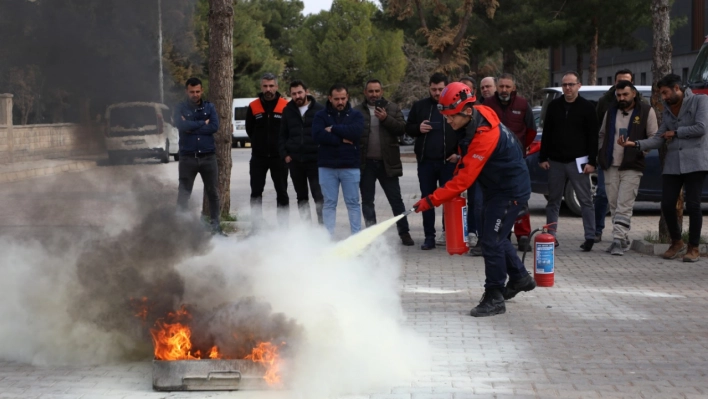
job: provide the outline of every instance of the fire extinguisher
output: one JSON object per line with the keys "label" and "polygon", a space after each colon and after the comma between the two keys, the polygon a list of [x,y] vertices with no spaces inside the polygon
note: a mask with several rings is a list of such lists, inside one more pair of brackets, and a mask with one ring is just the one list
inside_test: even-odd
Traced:
{"label": "fire extinguisher", "polygon": [[462,255],[467,253],[469,249],[467,243],[468,228],[467,223],[467,200],[459,196],[443,204],[443,214],[446,231],[446,246],[447,252],[451,255]]}
{"label": "fire extinguisher", "polygon": [[[541,233],[533,239],[534,263],[534,268],[533,270],[534,278],[538,286],[545,287],[552,287],[554,284],[554,278],[555,256],[554,252],[555,246],[555,237],[549,233],[550,226],[557,223],[551,223],[533,231],[530,235],[531,239],[539,230]],[[525,257],[525,251],[521,259],[523,264]]]}

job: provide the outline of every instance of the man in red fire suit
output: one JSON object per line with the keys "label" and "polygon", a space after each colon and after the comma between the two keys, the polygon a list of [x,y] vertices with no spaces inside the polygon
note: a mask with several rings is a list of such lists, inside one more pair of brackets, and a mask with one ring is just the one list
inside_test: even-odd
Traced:
{"label": "man in red fire suit", "polygon": [[[483,105],[474,105],[475,96],[464,83],[456,82],[448,85],[441,94],[438,107],[454,130],[465,129],[465,139],[461,142],[464,155],[455,176],[443,186],[414,204],[415,212],[422,212],[438,206],[454,198],[478,181],[483,191],[482,242],[482,251],[485,264],[485,291],[480,302],[470,313],[475,317],[491,316],[506,313],[505,300],[510,299],[520,292],[534,290],[536,283],[525,268],[508,238],[517,216],[526,209],[531,190],[529,174],[524,158],[523,148],[514,133],[500,123],[499,118],[493,110]],[[508,273],[509,281],[505,284]]]}

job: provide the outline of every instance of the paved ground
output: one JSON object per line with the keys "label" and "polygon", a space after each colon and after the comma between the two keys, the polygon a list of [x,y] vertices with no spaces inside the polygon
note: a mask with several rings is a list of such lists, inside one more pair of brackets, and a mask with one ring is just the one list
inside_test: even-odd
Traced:
{"label": "paved ground", "polygon": [[[629,252],[623,258],[604,254],[605,241],[589,254],[578,250],[582,239],[581,219],[562,213],[556,262],[556,286],[538,289],[508,302],[506,315],[477,319],[467,315],[482,295],[483,267],[481,258],[450,256],[442,249],[421,252],[417,247],[399,247],[404,267],[401,279],[402,301],[410,326],[428,339],[436,352],[432,361],[410,383],[355,397],[359,399],[433,399],[557,397],[562,398],[708,398],[708,325],[707,260],[690,264]],[[223,397],[246,398],[295,397],[287,393],[158,393],[151,390],[150,362],[143,362],[87,367],[41,367],[0,361],[0,398],[178,398]],[[32,222],[18,216],[20,204],[39,200],[40,209],[62,206],[80,191],[83,203],[82,221],[70,212],[46,213],[44,226],[98,226],[111,220],[105,215],[106,201],[120,201],[120,193],[113,191],[107,177],[116,178],[116,170],[97,168],[87,171],[0,185],[0,219],[5,231],[32,232]],[[234,150],[234,168],[232,174],[232,209],[243,216],[248,194],[247,149]],[[633,239],[657,228],[658,204],[640,204],[633,222]],[[177,165],[148,165],[120,166],[121,175],[128,176],[138,170],[173,180]],[[414,204],[417,191],[415,164],[406,163],[402,183],[406,205]],[[532,224],[536,228],[544,222],[543,197],[535,196],[531,200]],[[91,174],[96,183],[91,190],[72,186],[72,180]],[[412,234],[418,245],[422,239],[421,217],[411,217]],[[390,211],[380,191],[376,196],[379,219],[387,218]],[[49,199],[36,199],[43,185],[49,187],[62,182]],[[340,202],[338,234],[345,235],[345,208]],[[275,206],[275,196],[269,187],[263,207]],[[198,183],[194,193],[199,195],[201,188]],[[387,233],[396,239],[394,230]]]}

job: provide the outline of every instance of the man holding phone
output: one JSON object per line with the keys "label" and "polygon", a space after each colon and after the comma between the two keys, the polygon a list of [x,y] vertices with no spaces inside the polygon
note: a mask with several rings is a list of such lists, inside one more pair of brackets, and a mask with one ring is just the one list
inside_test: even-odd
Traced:
{"label": "man holding phone", "polygon": [[[418,101],[412,107],[406,125],[406,133],[411,137],[416,138],[414,149],[418,165],[417,171],[422,198],[428,196],[439,187],[444,186],[446,182],[452,178],[456,164],[460,158],[457,153],[460,136],[445,121],[437,106],[442,92],[448,82],[447,77],[440,73],[435,73],[429,79],[429,97]],[[423,221],[425,240],[420,249],[429,250],[436,248],[435,210],[431,209],[423,212]],[[444,224],[440,239],[444,244]]]}
{"label": "man holding phone", "polygon": [[[394,215],[405,213],[406,209],[402,199],[399,178],[403,174],[403,170],[398,142],[398,138],[405,133],[405,122],[400,108],[395,104],[386,100],[383,96],[383,87],[379,80],[372,79],[366,83],[364,92],[366,101],[354,108],[364,115],[364,129],[360,140],[361,168],[360,188],[362,201],[362,212],[366,227],[377,224],[374,202],[375,201],[376,181],[378,180],[388,200]],[[397,222],[398,233],[403,245],[413,247],[414,243],[409,232],[409,226],[407,218],[403,218]]]}
{"label": "man holding phone", "polygon": [[652,137],[658,129],[656,114],[650,105],[640,100],[636,89],[632,83],[626,80],[616,83],[615,92],[617,103],[609,107],[604,117],[599,134],[599,141],[598,163],[605,175],[605,186],[611,214],[613,241],[606,251],[614,255],[621,256],[629,247],[628,235],[631,225],[632,211],[645,165],[645,153],[633,147],[624,147],[618,143],[618,139],[636,141]]}

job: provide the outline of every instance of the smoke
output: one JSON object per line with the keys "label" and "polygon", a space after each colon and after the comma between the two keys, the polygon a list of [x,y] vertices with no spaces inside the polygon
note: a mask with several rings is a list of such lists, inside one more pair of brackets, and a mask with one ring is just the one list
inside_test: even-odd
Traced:
{"label": "smoke", "polygon": [[[216,344],[224,355],[241,358],[255,341],[287,342],[280,352],[287,359],[284,377],[294,394],[307,399],[347,393],[358,393],[409,381],[414,365],[428,363],[429,353],[426,341],[401,325],[404,320],[399,294],[400,257],[383,241],[378,241],[359,257],[336,259],[325,255],[334,247],[325,230],[303,224],[246,239],[211,237],[197,215],[178,213],[174,206],[174,188],[154,178],[137,177],[119,191],[127,193],[120,208],[106,218],[116,221],[108,230],[77,240],[34,239],[0,236],[0,270],[4,277],[0,283],[4,299],[0,304],[0,355],[2,359],[38,364],[95,364],[152,358],[152,345],[147,330],[158,320],[185,303],[190,312],[194,348],[204,350]],[[86,182],[88,188],[97,182]]]}

